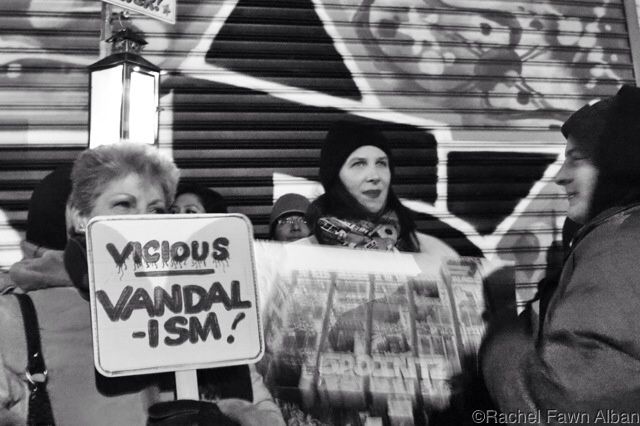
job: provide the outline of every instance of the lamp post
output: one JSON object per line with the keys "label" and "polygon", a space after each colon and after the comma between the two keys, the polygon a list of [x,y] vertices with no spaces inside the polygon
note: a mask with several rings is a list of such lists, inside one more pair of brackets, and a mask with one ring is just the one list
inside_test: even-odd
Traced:
{"label": "lamp post", "polygon": [[114,53],[89,66],[90,83],[89,130],[89,148],[120,142],[132,142],[158,145],[159,84],[160,69],[138,54],[142,46],[146,44],[145,40],[129,29],[123,29],[106,40],[112,43]]}

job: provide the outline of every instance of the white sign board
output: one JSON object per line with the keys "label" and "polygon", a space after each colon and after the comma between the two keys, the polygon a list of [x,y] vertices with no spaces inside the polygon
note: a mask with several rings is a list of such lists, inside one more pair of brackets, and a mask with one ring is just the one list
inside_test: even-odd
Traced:
{"label": "white sign board", "polygon": [[261,320],[259,313],[251,223],[244,215],[187,215],[108,216],[93,218],[87,228],[87,241],[95,367],[105,376],[117,376],[215,367],[258,362],[264,351]]}
{"label": "white sign board", "polygon": [[176,0],[102,0],[102,1],[149,16],[153,18],[173,24],[176,24]]}

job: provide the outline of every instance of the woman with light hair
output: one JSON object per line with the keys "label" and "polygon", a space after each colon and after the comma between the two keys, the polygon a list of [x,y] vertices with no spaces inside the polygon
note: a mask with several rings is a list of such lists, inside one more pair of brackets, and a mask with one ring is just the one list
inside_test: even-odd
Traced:
{"label": "woman with light hair", "polygon": [[[24,277],[45,284],[47,276],[66,276],[69,285],[54,287],[43,285],[24,296],[6,295],[0,298],[0,425],[45,424],[76,425],[143,425],[147,423],[149,408],[160,400],[158,375],[150,375],[108,378],[97,373],[94,368],[88,287],[85,230],[89,220],[95,216],[149,214],[167,212],[173,201],[180,173],[171,160],[163,156],[154,148],[145,145],[119,143],[81,152],[71,172],[72,188],[69,201],[71,235],[64,252],[64,264],[57,272],[36,267]],[[251,424],[257,418],[267,419],[262,424],[280,424],[277,409],[270,410],[272,403],[268,394],[260,393],[259,383],[246,368],[218,374],[217,378],[228,379],[232,373],[234,386],[228,386],[221,380],[222,393],[229,403],[220,402],[219,409],[242,424]],[[24,320],[31,320],[33,330],[39,330],[42,356],[28,363],[27,336],[33,339],[34,333],[26,333]],[[210,406],[202,402],[194,416],[212,413]],[[245,409],[249,417],[242,417],[238,405]],[[37,417],[46,411],[48,404],[51,416]],[[173,418],[170,411],[166,418]],[[21,288],[35,288],[27,285]]]}

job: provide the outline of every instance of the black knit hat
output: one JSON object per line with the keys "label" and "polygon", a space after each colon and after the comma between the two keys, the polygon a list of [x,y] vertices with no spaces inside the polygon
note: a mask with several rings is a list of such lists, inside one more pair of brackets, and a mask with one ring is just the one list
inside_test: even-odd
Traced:
{"label": "black knit hat", "polygon": [[27,221],[26,240],[31,243],[51,249],[61,250],[65,248],[67,237],[65,214],[66,203],[71,191],[71,182],[70,178],[71,166],[64,166],[57,169],[46,176],[34,190],[30,200]]}
{"label": "black knit hat", "polygon": [[206,186],[194,183],[185,183],[181,182],[178,187],[175,198],[177,199],[180,195],[187,193],[195,194],[200,200],[204,208],[206,213],[228,213],[228,208],[227,203],[222,195]]}
{"label": "black knit hat", "polygon": [[[573,136],[577,143],[593,157],[593,161],[607,172],[620,169],[622,163],[633,162],[630,168],[635,172],[638,168],[638,156],[640,152],[640,88],[625,85],[620,88],[616,95],[601,100],[591,105],[586,105],[571,115],[560,129],[565,137]],[[603,164],[602,161],[606,161],[612,157],[610,164]]]}
{"label": "black knit hat", "polygon": [[583,107],[571,116],[562,127],[562,131],[565,136],[573,136],[577,144],[589,154],[593,163],[599,171],[597,184],[590,207],[589,217],[593,217],[608,208],[615,206],[621,206],[640,201],[640,119],[640,88],[625,85],[613,96],[602,100],[592,105]]}
{"label": "black knit hat", "polygon": [[567,138],[571,135],[589,155],[593,155],[601,135],[605,129],[613,102],[614,97],[609,97],[590,105],[588,104],[584,106],[570,116],[562,126],[561,131],[564,137]]}
{"label": "black knit hat", "polygon": [[373,126],[353,121],[338,121],[331,127],[326,136],[321,150],[319,175],[321,183],[326,191],[333,186],[342,166],[351,153],[360,147],[369,145],[377,147],[386,153],[389,159],[389,166],[393,175],[393,162],[391,152],[387,140],[380,130]]}

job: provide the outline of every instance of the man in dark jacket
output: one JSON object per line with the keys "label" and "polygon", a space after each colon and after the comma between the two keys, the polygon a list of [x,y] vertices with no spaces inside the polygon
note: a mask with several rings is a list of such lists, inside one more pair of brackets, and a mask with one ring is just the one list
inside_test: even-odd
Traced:
{"label": "man in dark jacket", "polygon": [[574,237],[557,286],[551,295],[545,313],[534,303],[515,321],[492,326],[482,350],[482,370],[491,395],[505,415],[520,416],[515,423],[566,424],[570,418],[581,424],[607,423],[615,420],[611,416],[623,416],[627,423],[640,423],[640,259],[640,95],[639,88],[625,86],[616,95],[581,109],[572,115],[562,128],[567,144],[564,163],[555,180],[566,189],[569,201],[568,217],[583,226]]}

